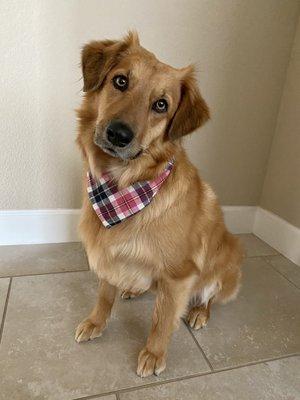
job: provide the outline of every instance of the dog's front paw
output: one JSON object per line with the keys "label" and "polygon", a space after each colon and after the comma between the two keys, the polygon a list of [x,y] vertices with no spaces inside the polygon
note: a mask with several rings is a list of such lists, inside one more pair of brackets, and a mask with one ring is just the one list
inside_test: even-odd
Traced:
{"label": "dog's front paw", "polygon": [[154,374],[158,376],[166,367],[166,362],[165,357],[164,355],[159,357],[148,351],[146,347],[140,352],[138,359],[137,375],[141,377],[147,377]]}
{"label": "dog's front paw", "polygon": [[81,342],[91,340],[98,337],[102,335],[102,331],[104,330],[105,326],[105,324],[95,325],[91,320],[87,319],[84,319],[78,326],[75,333],[75,339],[78,343]]}

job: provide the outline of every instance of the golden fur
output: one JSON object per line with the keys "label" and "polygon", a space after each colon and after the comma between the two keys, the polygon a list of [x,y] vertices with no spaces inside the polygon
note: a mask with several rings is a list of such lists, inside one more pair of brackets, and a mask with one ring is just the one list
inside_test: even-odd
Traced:
{"label": "golden fur", "polygon": [[[181,137],[195,130],[209,118],[209,110],[196,85],[192,67],[175,69],[158,61],[153,54],[141,47],[136,33],[129,33],[123,40],[93,42],[85,46],[82,53],[82,64],[85,94],[82,105],[78,112],[79,126],[78,143],[82,151],[85,171],[90,170],[95,177],[100,176],[105,169],[112,172],[120,188],[141,180],[154,178],[164,169],[167,161],[174,156],[175,164],[170,175],[151,204],[139,213],[110,229],[104,228],[89,202],[85,186],[80,227],[80,232],[88,257],[91,269],[96,272],[100,280],[99,298],[92,313],[77,327],[76,338],[78,342],[91,339],[101,335],[111,311],[117,287],[123,292],[123,297],[128,298],[154,288],[157,294],[151,332],[144,348],[139,355],[137,373],[142,377],[162,372],[166,365],[166,354],[169,338],[183,315],[187,315],[187,320],[192,327],[198,329],[207,323],[211,301],[225,302],[235,297],[239,287],[242,252],[236,238],[227,231],[217,199],[209,185],[201,180],[196,169],[188,159],[181,143]],[[95,135],[102,139],[107,123],[113,118],[121,119],[133,127],[135,134],[134,140],[124,159],[113,157],[102,150],[94,141]],[[126,92],[118,92],[111,83],[114,76],[121,73],[130,76],[130,86]],[[165,114],[155,114],[149,105],[162,96],[168,100],[169,108]],[[131,157],[141,151],[137,159]]]}

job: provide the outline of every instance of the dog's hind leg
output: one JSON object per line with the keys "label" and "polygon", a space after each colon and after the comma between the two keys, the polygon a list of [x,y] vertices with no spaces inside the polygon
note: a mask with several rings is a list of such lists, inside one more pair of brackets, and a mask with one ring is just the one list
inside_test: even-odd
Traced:
{"label": "dog's hind leg", "polygon": [[186,319],[191,328],[197,330],[205,327],[207,323],[210,316],[210,308],[213,300],[216,295],[219,291],[219,286],[217,282],[212,282],[204,287],[202,290],[191,298],[189,306],[190,308]]}

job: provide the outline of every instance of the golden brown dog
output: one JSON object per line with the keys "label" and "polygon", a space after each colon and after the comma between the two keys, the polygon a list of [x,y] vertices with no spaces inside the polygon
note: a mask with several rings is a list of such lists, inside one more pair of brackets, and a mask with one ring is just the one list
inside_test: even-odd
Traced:
{"label": "golden brown dog", "polygon": [[212,302],[226,302],[236,296],[239,287],[242,253],[236,238],[227,231],[217,199],[210,186],[199,178],[196,168],[189,162],[180,140],[209,120],[209,110],[196,85],[192,67],[175,69],[157,60],[154,55],[140,46],[137,34],[129,33],[122,41],[97,41],[87,44],[82,51],[82,65],[85,94],[82,105],[78,112],[79,124],[78,142],[83,154],[85,172],[89,170],[96,179],[105,171],[109,171],[121,189],[135,182],[153,179],[163,171],[168,161],[173,158],[175,162],[171,173],[150,205],[135,215],[110,229],[104,227],[92,207],[85,188],[80,226],[80,232],[88,257],[91,269],[95,271],[100,280],[99,296],[93,311],[76,329],[76,340],[80,342],[98,337],[106,326],[118,287],[126,298],[139,294],[155,287],[157,295],[151,331],[146,344],[139,354],[137,372],[142,377],[162,372],[165,368],[167,347],[171,334],[178,324],[181,317],[185,315],[190,326],[195,329],[203,328],[209,317],[209,310]]}

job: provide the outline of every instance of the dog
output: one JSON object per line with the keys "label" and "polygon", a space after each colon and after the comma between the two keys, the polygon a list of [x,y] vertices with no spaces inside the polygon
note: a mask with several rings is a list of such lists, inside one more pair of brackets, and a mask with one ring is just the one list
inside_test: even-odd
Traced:
{"label": "dog", "polygon": [[84,194],[79,230],[88,258],[90,267],[99,277],[99,292],[96,304],[90,315],[78,325],[75,336],[77,342],[87,341],[100,336],[107,323],[118,289],[124,298],[130,298],[151,290],[157,292],[151,330],[147,342],[138,357],[137,374],[142,377],[160,374],[166,367],[167,346],[171,335],[183,316],[192,329],[199,329],[205,326],[209,318],[211,304],[215,302],[225,303],[235,298],[239,290],[243,252],[237,238],[227,231],[216,195],[208,184],[201,180],[196,169],[188,159],[182,144],[182,137],[194,131],[205,123],[210,117],[208,107],[197,86],[192,65],[178,70],[159,61],[154,55],[141,46],[136,32],[130,32],[121,40],[94,41],[85,45],[82,51],[83,101],[78,112],[78,132],[77,141],[82,153],[85,173],[89,176],[89,189],[106,175],[109,183],[114,182],[114,190],[129,193],[132,188],[159,182],[148,205],[111,225],[101,215],[97,201],[87,191],[86,177],[84,180]]}

